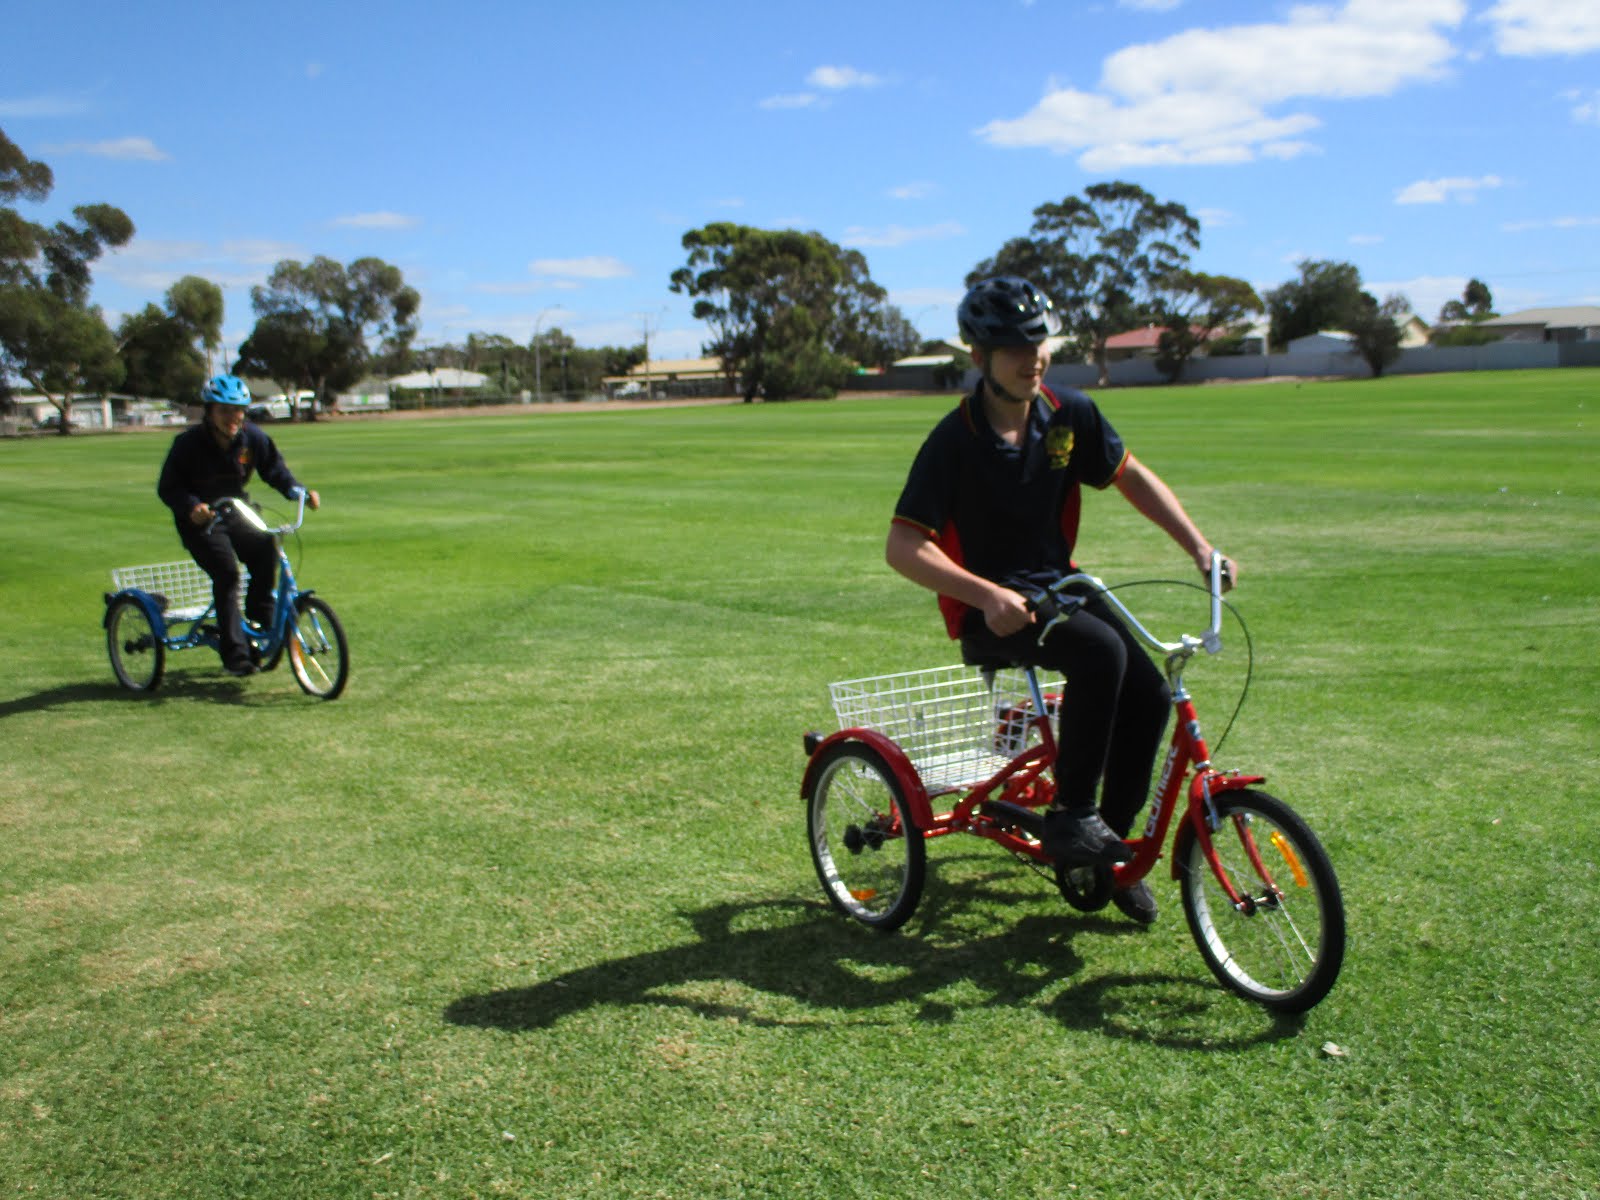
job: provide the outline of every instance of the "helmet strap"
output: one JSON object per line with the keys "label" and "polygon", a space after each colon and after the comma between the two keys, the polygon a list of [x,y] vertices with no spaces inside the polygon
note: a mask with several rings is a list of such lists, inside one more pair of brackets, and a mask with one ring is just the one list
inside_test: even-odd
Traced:
{"label": "helmet strap", "polygon": [[982,379],[984,386],[1000,399],[1016,404],[1023,405],[1031,404],[1033,397],[1021,397],[1011,392],[999,383],[993,376],[990,359],[986,352],[982,369]]}

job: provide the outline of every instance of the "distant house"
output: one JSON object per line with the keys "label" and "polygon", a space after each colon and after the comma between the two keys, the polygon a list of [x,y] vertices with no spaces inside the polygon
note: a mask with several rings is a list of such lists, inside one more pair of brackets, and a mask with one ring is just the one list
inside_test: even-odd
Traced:
{"label": "distant house", "polygon": [[1431,331],[1430,326],[1414,313],[1406,313],[1396,319],[1402,334],[1400,345],[1401,349],[1410,349],[1428,345]]}
{"label": "distant house", "polygon": [[[1291,340],[1286,347],[1286,352],[1292,354],[1355,352],[1353,335],[1343,330],[1325,330]],[[1410,349],[1429,345],[1429,326],[1414,313],[1405,313],[1395,319],[1401,333],[1400,349]]]}
{"label": "distant house", "polygon": [[[67,405],[69,420],[72,426],[82,429],[111,429],[115,422],[113,402],[125,402],[128,397],[96,396],[79,395],[71,398]],[[42,428],[59,426],[60,412],[56,405],[40,394],[24,393],[12,396],[9,406],[20,428]]]}
{"label": "distant house", "polygon": [[606,395],[611,398],[689,396],[721,396],[731,394],[720,357],[694,359],[657,359],[634,365],[625,375],[605,377],[602,382]]}
{"label": "distant house", "polygon": [[1479,322],[1480,328],[1501,333],[1501,341],[1513,343],[1567,343],[1600,340],[1600,306],[1570,306],[1533,308]]}
{"label": "distant house", "polygon": [[1347,332],[1336,330],[1328,330],[1306,335],[1290,340],[1285,347],[1285,352],[1291,356],[1312,354],[1345,353],[1354,353],[1353,336]]}
{"label": "distant house", "polygon": [[[1105,341],[1107,362],[1114,362],[1137,358],[1153,358],[1158,354],[1161,335],[1167,330],[1164,326],[1148,325],[1142,328],[1110,336]],[[1196,338],[1207,340],[1225,335],[1225,330],[1207,331],[1203,326],[1191,325],[1191,332]],[[1205,356],[1205,345],[1203,340],[1195,351],[1196,355]]]}

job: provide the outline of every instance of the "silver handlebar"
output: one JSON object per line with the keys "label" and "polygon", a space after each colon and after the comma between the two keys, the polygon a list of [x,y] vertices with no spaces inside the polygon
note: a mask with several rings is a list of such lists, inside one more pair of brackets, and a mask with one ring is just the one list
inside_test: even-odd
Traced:
{"label": "silver handlebar", "polygon": [[[1208,569],[1208,589],[1210,597],[1210,627],[1198,638],[1184,633],[1177,642],[1164,642],[1151,633],[1099,578],[1083,573],[1077,573],[1063,578],[1049,588],[1047,594],[1057,601],[1067,598],[1065,594],[1072,586],[1085,587],[1111,604],[1133,632],[1150,648],[1169,658],[1176,656],[1187,658],[1200,649],[1213,656],[1221,651],[1223,556],[1213,550]],[[1041,644],[1058,622],[1065,621],[1079,605],[1073,605],[1069,610],[1059,613],[1046,624],[1038,636]]]}
{"label": "silver handlebar", "polygon": [[292,492],[298,503],[296,516],[293,523],[270,527],[250,505],[235,497],[222,497],[215,504],[215,515],[207,528],[212,530],[226,513],[231,511],[260,532],[279,535],[295,532],[303,525],[307,494],[307,488],[299,485]]}

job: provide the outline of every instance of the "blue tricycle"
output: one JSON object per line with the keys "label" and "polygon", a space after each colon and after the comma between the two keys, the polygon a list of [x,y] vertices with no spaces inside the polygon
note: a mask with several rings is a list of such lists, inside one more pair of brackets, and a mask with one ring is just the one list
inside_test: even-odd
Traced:
{"label": "blue tricycle", "polygon": [[[193,560],[112,569],[115,591],[105,595],[104,627],[112,669],[122,686],[136,692],[154,692],[163,678],[167,653],[204,647],[216,651],[220,642],[211,580]],[[279,561],[272,618],[261,627],[242,617],[243,629],[264,671],[273,669],[286,654],[295,679],[304,692],[330,701],[342,693],[349,675],[347,637],[332,607],[310,590],[299,590],[282,537],[298,531],[304,519],[306,492],[299,488],[297,518],[290,524],[270,527],[248,503],[228,496],[216,502],[213,523],[234,518],[274,537]]]}

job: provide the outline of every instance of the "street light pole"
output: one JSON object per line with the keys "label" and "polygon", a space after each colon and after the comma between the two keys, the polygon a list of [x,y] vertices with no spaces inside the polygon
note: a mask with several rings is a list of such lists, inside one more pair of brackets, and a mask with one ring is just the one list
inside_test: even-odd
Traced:
{"label": "street light pole", "polygon": [[[650,351],[649,346],[651,330],[650,320],[653,314],[640,314],[643,324],[643,341],[645,356],[643,382],[646,400],[653,399],[651,380],[650,357]],[[665,310],[664,306],[659,312],[664,316]],[[659,319],[656,327],[659,332]]]}
{"label": "street light pole", "polygon": [[533,347],[535,355],[536,381],[536,402],[542,402],[542,375],[541,350],[539,338],[542,322],[546,315],[558,309],[553,307],[541,311],[536,317],[533,338]]}

